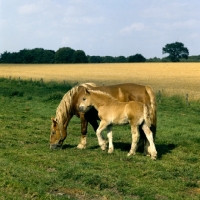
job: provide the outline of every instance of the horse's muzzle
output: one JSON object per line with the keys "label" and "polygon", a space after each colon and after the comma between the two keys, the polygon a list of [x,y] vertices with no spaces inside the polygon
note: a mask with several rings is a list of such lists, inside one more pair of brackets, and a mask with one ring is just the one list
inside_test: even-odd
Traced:
{"label": "horse's muzzle", "polygon": [[81,106],[80,104],[79,108],[78,106],[79,112],[84,112],[85,113],[91,109],[92,107],[93,106],[89,106],[85,107],[87,106]]}
{"label": "horse's muzzle", "polygon": [[60,144],[50,144],[50,149],[53,149],[51,150],[56,149],[62,148],[60,147],[63,145]]}

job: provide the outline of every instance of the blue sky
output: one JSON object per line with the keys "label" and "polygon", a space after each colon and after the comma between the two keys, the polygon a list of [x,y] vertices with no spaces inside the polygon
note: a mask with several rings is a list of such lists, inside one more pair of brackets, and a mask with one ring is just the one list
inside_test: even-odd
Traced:
{"label": "blue sky", "polygon": [[16,0],[0,0],[0,54],[6,51],[11,52],[16,52],[22,49],[44,48],[45,49],[57,50],[61,47],[70,47],[76,50],[83,50],[87,55],[114,56],[123,56],[127,57],[138,53],[142,54],[145,58],[161,57],[168,56],[162,53],[162,49],[166,44],[176,42],[182,42],[188,48],[190,55],[200,55],[200,1],[196,0],[124,0]]}

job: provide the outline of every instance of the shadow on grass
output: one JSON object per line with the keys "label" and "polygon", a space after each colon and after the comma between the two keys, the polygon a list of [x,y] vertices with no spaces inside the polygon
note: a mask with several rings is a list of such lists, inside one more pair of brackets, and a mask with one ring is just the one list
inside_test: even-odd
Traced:
{"label": "shadow on grass", "polygon": [[61,148],[62,149],[69,149],[77,147],[77,145],[64,144]]}
{"label": "shadow on grass", "polygon": [[[156,149],[158,153],[158,154],[157,158],[160,159],[162,158],[162,156],[169,153],[177,147],[177,145],[173,144],[156,144]],[[131,144],[130,143],[118,142],[114,142],[113,144],[115,149],[120,149],[122,151],[129,152],[130,148],[131,148]],[[64,145],[63,145],[61,149],[66,149],[75,148],[78,146],[74,145],[66,144]],[[98,149],[100,148],[99,145],[97,145],[87,148],[92,150],[94,149]],[[137,151],[138,152],[143,153],[143,150],[140,146]]]}
{"label": "shadow on grass", "polygon": [[158,153],[158,159],[161,159],[163,155],[170,153],[171,153],[171,151],[175,149],[177,146],[178,145],[172,144],[156,144],[156,148]]}
{"label": "shadow on grass", "polygon": [[96,145],[91,147],[87,148],[89,149],[98,149],[99,148],[100,150],[100,146],[99,145]]}
{"label": "shadow on grass", "polygon": [[[173,144],[156,144],[156,149],[158,153],[158,154],[157,158],[160,159],[162,158],[162,156],[169,153],[177,147],[177,145]],[[130,143],[116,142],[114,143],[112,144],[114,144],[114,148],[117,149],[121,149],[119,150],[124,151],[128,152],[130,150],[131,146],[131,144]],[[137,151],[138,152],[143,153],[143,150],[140,146]]]}

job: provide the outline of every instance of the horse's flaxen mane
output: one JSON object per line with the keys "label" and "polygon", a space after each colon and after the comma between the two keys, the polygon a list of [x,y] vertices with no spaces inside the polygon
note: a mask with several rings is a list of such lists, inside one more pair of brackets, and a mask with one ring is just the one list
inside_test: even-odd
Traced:
{"label": "horse's flaxen mane", "polygon": [[55,118],[59,123],[60,121],[60,123],[65,121],[68,116],[69,118],[69,116],[71,109],[72,101],[74,94],[78,92],[78,89],[80,86],[88,88],[88,86],[96,87],[94,86],[97,86],[93,83],[84,83],[74,87],[65,94],[62,99],[56,110],[56,118]]}
{"label": "horse's flaxen mane", "polygon": [[97,85],[93,83],[84,83],[78,86],[82,86],[88,88],[88,86],[96,87]]}

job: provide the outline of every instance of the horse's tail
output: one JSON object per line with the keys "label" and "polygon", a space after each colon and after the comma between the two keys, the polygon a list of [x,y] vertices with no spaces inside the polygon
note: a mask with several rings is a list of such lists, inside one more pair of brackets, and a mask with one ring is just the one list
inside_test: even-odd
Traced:
{"label": "horse's tail", "polygon": [[156,98],[155,94],[153,90],[150,86],[145,86],[145,87],[150,99],[149,113],[150,115],[151,125],[151,129],[154,135],[154,139],[155,137],[156,131],[157,119],[156,106],[157,108],[156,103]]}
{"label": "horse's tail", "polygon": [[150,111],[151,110],[149,110],[147,105],[143,104],[143,112],[144,122],[150,129],[151,125]]}

